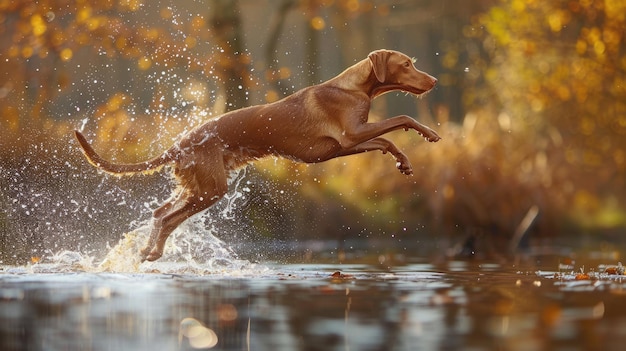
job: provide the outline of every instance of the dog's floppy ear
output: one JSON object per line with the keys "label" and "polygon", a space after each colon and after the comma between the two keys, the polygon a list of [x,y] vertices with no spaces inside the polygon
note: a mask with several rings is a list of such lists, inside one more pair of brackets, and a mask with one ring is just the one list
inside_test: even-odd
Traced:
{"label": "dog's floppy ear", "polygon": [[386,79],[387,67],[387,62],[389,55],[389,51],[385,50],[378,50],[370,53],[368,56],[372,64],[372,68],[376,77],[379,82],[383,83]]}

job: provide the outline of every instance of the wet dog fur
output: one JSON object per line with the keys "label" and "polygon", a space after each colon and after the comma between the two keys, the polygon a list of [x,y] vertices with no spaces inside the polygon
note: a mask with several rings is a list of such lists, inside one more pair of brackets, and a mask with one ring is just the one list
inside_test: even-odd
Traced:
{"label": "wet dog fur", "polygon": [[367,123],[371,100],[389,91],[398,90],[420,96],[434,87],[438,80],[416,69],[411,58],[400,52],[388,50],[377,50],[330,80],[301,90],[276,102],[234,110],[207,122],[192,130],[159,156],[147,161],[135,164],[118,164],[107,161],[97,153],[78,130],[75,135],[85,155],[91,164],[107,172],[119,175],[154,171],[170,164],[178,184],[177,193],[153,212],[153,224],[147,244],[141,251],[142,259],[152,261],[161,258],[167,237],[185,220],[208,208],[224,196],[228,190],[227,179],[229,172],[265,156],[278,156],[306,163],[317,163],[338,157],[376,150],[393,155],[400,173],[412,175],[412,167],[407,157],[395,144],[380,136],[396,129],[414,130],[430,142],[441,140],[436,132],[405,114],[373,123]]}

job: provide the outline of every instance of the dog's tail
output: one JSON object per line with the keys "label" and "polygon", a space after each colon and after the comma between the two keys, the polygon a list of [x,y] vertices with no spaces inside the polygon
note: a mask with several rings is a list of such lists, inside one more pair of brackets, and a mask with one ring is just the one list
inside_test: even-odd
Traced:
{"label": "dog's tail", "polygon": [[157,171],[166,164],[174,160],[175,156],[170,152],[166,151],[161,155],[150,160],[144,162],[133,164],[117,164],[106,160],[96,153],[92,146],[88,142],[82,133],[76,130],[74,132],[85,156],[92,165],[105,171],[106,172],[118,175],[131,174],[139,173],[140,172],[149,173]]}

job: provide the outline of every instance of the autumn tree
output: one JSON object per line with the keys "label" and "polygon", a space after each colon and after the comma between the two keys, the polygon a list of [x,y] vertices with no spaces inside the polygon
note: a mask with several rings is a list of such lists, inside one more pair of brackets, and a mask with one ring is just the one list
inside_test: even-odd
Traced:
{"label": "autumn tree", "polygon": [[[242,48],[241,40],[237,40],[239,19],[236,0],[216,2],[216,11],[205,13],[168,4],[136,1],[69,1],[51,0],[34,2],[25,0],[0,3],[0,72],[0,115],[0,133],[3,142],[10,143],[19,130],[42,131],[60,127],[51,122],[78,116],[89,107],[97,119],[106,115],[118,126],[124,114],[133,108],[143,111],[148,110],[157,114],[184,100],[186,91],[182,87],[177,99],[168,98],[168,94],[177,87],[172,80],[185,78],[184,84],[191,85],[196,81],[218,82],[218,89],[225,89],[225,96],[233,96],[235,100],[231,103],[235,109],[246,104],[244,90],[249,82],[246,65],[249,59]],[[187,97],[187,108],[198,99]],[[205,98],[199,107],[203,108],[210,102]],[[96,74],[103,76],[107,80],[92,78]],[[144,80],[151,84],[140,84]]]}
{"label": "autumn tree", "polygon": [[482,42],[487,57],[474,57],[474,64],[482,74],[475,79],[484,79],[487,89],[478,89],[469,93],[469,101],[496,101],[515,127],[525,131],[526,143],[534,145],[525,149],[544,154],[545,163],[551,170],[550,190],[553,196],[563,196],[573,208],[594,212],[607,203],[623,202],[626,161],[626,49],[626,1],[529,1],[515,0],[502,2],[479,17],[472,31],[466,31]]}

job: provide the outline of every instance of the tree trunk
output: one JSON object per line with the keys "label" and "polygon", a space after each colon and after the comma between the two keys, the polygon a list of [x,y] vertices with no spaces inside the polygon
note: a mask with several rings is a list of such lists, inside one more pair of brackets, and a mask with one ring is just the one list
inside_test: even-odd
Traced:
{"label": "tree trunk", "polygon": [[239,5],[237,0],[216,0],[211,2],[210,27],[213,33],[214,42],[219,46],[219,51],[217,55],[217,60],[216,69],[224,87],[226,98],[226,110],[235,110],[246,106],[249,104],[246,94],[247,83],[250,72],[248,65],[248,57],[244,53],[244,45],[242,37],[242,29],[240,17]]}

